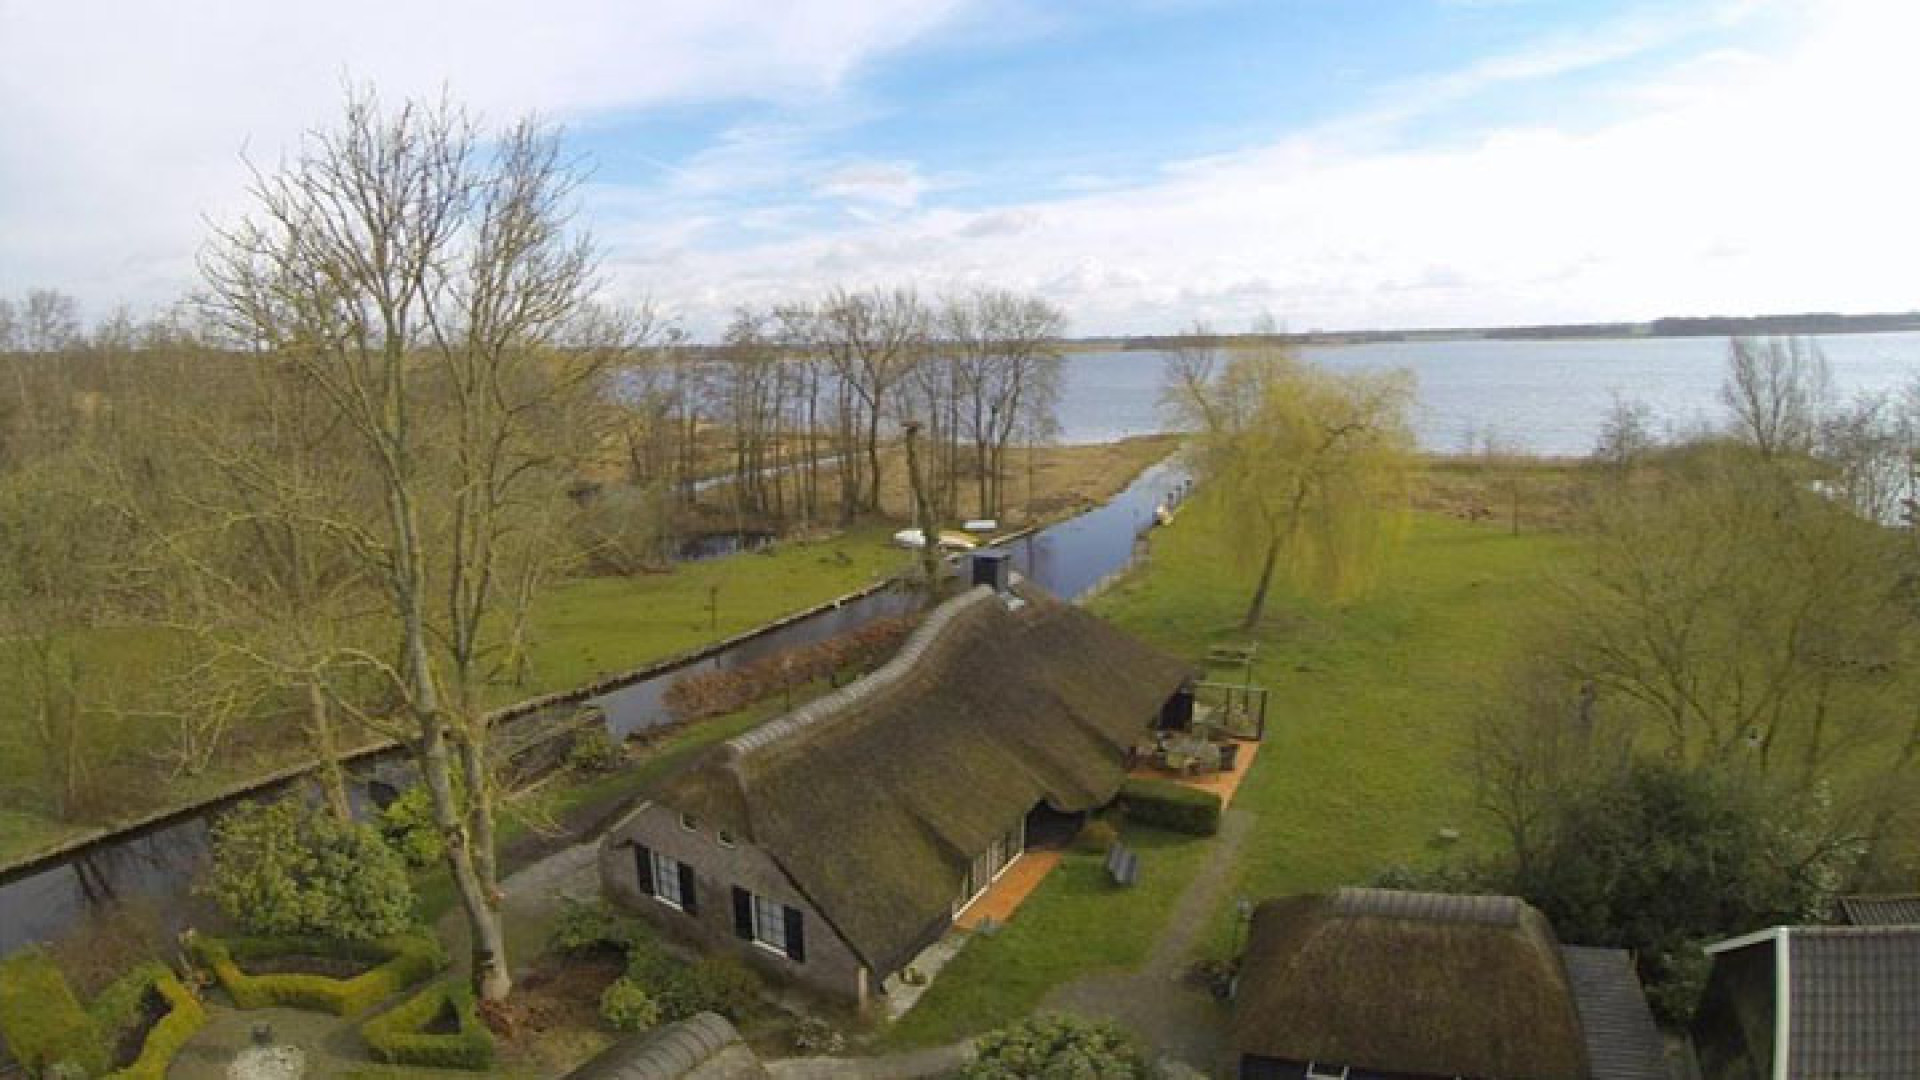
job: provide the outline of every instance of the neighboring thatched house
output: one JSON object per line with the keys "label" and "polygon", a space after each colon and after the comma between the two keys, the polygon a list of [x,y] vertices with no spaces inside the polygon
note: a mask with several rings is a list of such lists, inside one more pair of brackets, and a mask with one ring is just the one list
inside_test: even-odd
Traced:
{"label": "neighboring thatched house", "polygon": [[709,947],[733,946],[763,969],[863,1005],[876,990],[949,928],[955,915],[1024,850],[1030,815],[1079,815],[1110,803],[1124,778],[1128,750],[1148,737],[1164,707],[1192,676],[1188,667],[1085,612],[1025,586],[1001,590],[983,584],[935,609],[888,664],[866,678],[724,744],[662,783],[602,841],[601,878],[608,896]]}
{"label": "neighboring thatched house", "polygon": [[[1862,926],[1776,927],[1706,947],[1714,964],[1691,1030],[1697,1058],[1706,1080],[1889,1080],[1920,1077],[1920,925]],[[1849,918],[1873,917],[1858,906],[1846,912]]]}
{"label": "neighboring thatched house", "polygon": [[1329,895],[1303,895],[1268,901],[1254,910],[1237,986],[1232,1045],[1241,1080],[1463,1077],[1520,1080],[1666,1080],[1660,1039],[1626,954],[1617,950],[1562,948],[1542,913],[1513,897],[1464,896],[1371,889],[1343,889]]}

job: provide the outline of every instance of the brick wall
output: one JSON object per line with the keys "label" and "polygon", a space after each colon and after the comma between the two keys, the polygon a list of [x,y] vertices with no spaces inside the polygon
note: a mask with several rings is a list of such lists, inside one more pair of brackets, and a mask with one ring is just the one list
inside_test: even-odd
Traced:
{"label": "brick wall", "polygon": [[[706,949],[730,949],[768,976],[798,981],[828,995],[862,1006],[862,963],[832,928],[805,900],[766,853],[743,840],[724,847],[712,826],[698,821],[694,830],[685,829],[676,810],[652,804],[643,806],[607,834],[600,851],[600,873],[604,894],[613,902],[644,917],[674,935]],[[732,889],[736,886],[803,912],[805,960],[798,964],[764,947],[739,938],[735,933]],[[634,843],[689,865],[695,877],[696,913],[691,916],[639,891]]]}

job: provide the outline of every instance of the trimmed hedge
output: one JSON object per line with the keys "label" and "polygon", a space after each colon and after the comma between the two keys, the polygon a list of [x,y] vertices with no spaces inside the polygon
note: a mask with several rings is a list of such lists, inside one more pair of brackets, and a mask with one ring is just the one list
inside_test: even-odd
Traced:
{"label": "trimmed hedge", "polygon": [[1216,794],[1167,781],[1148,779],[1128,779],[1123,784],[1119,796],[1128,820],[1200,836],[1214,835],[1218,830],[1223,804]]}
{"label": "trimmed hedge", "polygon": [[204,1006],[171,972],[154,964],[157,969],[149,985],[166,1000],[170,1009],[148,1032],[138,1058],[125,1068],[109,1074],[106,1080],[163,1080],[175,1057],[188,1040],[206,1023],[208,1018]]}
{"label": "trimmed hedge", "polygon": [[39,946],[28,946],[0,960],[0,1034],[15,1060],[35,1075],[56,1064],[67,1063],[84,1068],[89,1076],[104,1073],[109,1066],[108,1051],[97,1022],[79,1003],[62,972]]}
{"label": "trimmed hedge", "polygon": [[[196,934],[187,946],[195,961],[208,968],[241,1009],[285,1007],[347,1015],[358,1014],[429,977],[445,965],[445,955],[437,941],[418,935],[402,935],[370,942],[345,942],[311,938],[253,938],[217,939]],[[323,955],[379,965],[350,979],[300,973],[251,975],[242,968],[247,961],[291,954]]]}
{"label": "trimmed hedge", "polygon": [[[457,980],[445,980],[427,987],[408,1000],[361,1025],[360,1032],[376,1060],[384,1063],[483,1071],[491,1067],[495,1053],[492,1035],[478,1018],[471,990]],[[458,1030],[451,1033],[430,1033],[422,1031],[450,1008],[457,1020]]]}

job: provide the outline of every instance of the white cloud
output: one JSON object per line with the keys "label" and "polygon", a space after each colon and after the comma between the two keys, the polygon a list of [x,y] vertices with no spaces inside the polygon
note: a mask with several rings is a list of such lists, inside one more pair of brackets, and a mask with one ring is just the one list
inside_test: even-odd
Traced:
{"label": "white cloud", "polygon": [[345,78],[371,83],[389,98],[448,92],[497,122],[533,110],[588,124],[600,111],[669,103],[740,99],[804,102],[830,97],[864,62],[923,36],[952,17],[960,0],[805,0],[771,5],[742,0],[636,4],[607,0],[420,2],[334,0],[318,5],[205,0],[58,3],[45,0],[0,0],[0,294],[49,283],[80,293],[101,308],[117,299],[159,301],[189,283],[205,215],[224,216],[241,201],[245,177],[238,155],[243,146],[269,163],[309,127],[332,118]]}
{"label": "white cloud", "polygon": [[[1668,77],[1615,96],[1620,111],[1597,126],[1506,128],[1446,146],[1353,144],[1318,131],[1241,152],[1176,163],[1130,187],[1091,190],[968,214],[933,208],[873,226],[835,229],[737,250],[694,252],[677,273],[705,282],[739,282],[756,295],[810,294],[833,284],[914,282],[931,291],[982,280],[1043,291],[1068,306],[1081,333],[1167,330],[1197,317],[1236,326],[1267,310],[1293,326],[1403,326],[1653,317],[1664,314],[1830,309],[1903,309],[1920,304],[1920,217],[1912,208],[1920,183],[1920,144],[1906,135],[1920,79],[1907,44],[1920,38],[1920,9],[1845,3],[1813,7],[1787,45],[1737,57],[1724,51],[1677,63]],[[710,318],[690,297],[684,311],[697,328]],[[995,220],[1022,222],[1017,231],[976,227]]]}

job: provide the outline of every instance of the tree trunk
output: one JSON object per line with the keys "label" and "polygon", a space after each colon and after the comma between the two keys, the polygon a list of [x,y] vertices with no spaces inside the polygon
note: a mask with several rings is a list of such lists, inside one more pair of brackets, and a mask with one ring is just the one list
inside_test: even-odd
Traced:
{"label": "tree trunk", "polygon": [[1269,542],[1263,561],[1262,569],[1256,589],[1240,629],[1250,631],[1256,628],[1262,619],[1282,540],[1277,533]]}
{"label": "tree trunk", "polygon": [[349,823],[353,820],[344,771],[335,738],[330,711],[323,687],[318,679],[311,679],[307,681],[309,725],[321,766],[320,773],[320,785],[329,808],[338,820]]}
{"label": "tree trunk", "polygon": [[909,483],[912,491],[917,526],[922,534],[921,559],[930,608],[939,602],[942,562],[940,554],[937,525],[931,502],[927,496],[919,460],[918,449],[919,423],[910,421],[905,426],[905,440]]}

